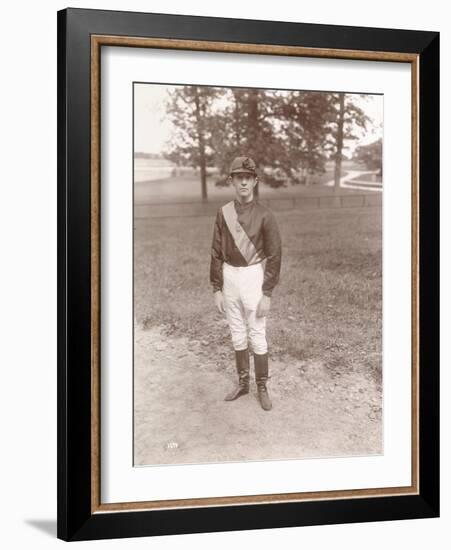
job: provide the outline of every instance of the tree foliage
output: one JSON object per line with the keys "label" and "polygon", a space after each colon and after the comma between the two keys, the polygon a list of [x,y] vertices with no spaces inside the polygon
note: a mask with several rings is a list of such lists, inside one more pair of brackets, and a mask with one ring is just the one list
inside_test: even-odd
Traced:
{"label": "tree foliage", "polygon": [[355,161],[363,163],[369,170],[378,170],[382,176],[382,138],[369,144],[360,146],[356,148],[355,152],[353,157]]}
{"label": "tree foliage", "polygon": [[215,116],[212,108],[215,100],[221,93],[219,88],[200,86],[184,86],[175,88],[169,95],[167,103],[167,114],[172,122],[174,133],[166,157],[179,165],[188,165],[194,168],[200,168],[201,180],[201,192],[203,200],[207,198],[207,187],[206,183],[207,171],[207,166],[213,166],[214,153],[211,147]]}
{"label": "tree foliage", "polygon": [[292,183],[305,182],[311,174],[324,172],[326,160],[331,159],[335,161],[335,177],[339,184],[343,151],[347,141],[357,139],[356,129],[365,129],[370,120],[351,94],[322,92],[269,90],[253,88],[225,88],[201,86],[184,86],[174,88],[169,94],[167,104],[167,115],[171,121],[174,131],[166,156],[179,165],[188,165],[200,169],[203,199],[207,197],[207,167],[213,167],[219,171],[219,180],[226,184],[230,163],[235,156],[243,155],[253,157],[262,181],[274,186]]}

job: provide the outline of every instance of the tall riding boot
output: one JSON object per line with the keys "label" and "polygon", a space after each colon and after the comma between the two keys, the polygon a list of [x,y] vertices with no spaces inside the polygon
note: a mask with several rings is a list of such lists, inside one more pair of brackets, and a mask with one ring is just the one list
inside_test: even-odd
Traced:
{"label": "tall riding boot", "polygon": [[272,404],[266,387],[266,383],[268,379],[268,353],[262,354],[254,354],[254,360],[255,376],[258,392],[258,397],[262,408],[267,411],[272,409]]}
{"label": "tall riding boot", "polygon": [[236,366],[238,374],[238,384],[236,388],[228,394],[225,398],[226,401],[234,400],[243,395],[247,394],[249,391],[249,372],[250,368],[249,361],[249,353],[248,349],[243,350],[235,351],[236,361]]}

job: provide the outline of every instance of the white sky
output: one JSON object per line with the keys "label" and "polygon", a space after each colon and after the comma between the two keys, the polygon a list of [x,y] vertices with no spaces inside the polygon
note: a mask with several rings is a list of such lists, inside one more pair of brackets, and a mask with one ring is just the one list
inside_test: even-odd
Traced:
{"label": "white sky", "polygon": [[[175,88],[171,86],[154,84],[134,84],[134,92],[135,124],[134,128],[135,140],[134,148],[135,152],[156,153],[161,153],[171,135],[171,124],[165,117],[165,101],[168,89]],[[383,106],[383,95],[367,95],[363,98],[355,96],[354,100],[374,122],[374,129],[363,135],[358,143],[347,144],[351,150],[357,145],[371,142],[382,136]]]}

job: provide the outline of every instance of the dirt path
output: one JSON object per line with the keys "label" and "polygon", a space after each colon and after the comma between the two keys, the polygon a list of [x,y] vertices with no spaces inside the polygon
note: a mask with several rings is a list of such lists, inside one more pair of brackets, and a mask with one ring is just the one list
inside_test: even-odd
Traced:
{"label": "dirt path", "polygon": [[[369,182],[363,185],[357,181],[353,182],[352,180],[363,174],[368,173],[368,170],[362,171],[353,170],[349,170],[340,180],[340,188],[355,189],[378,192],[382,192],[382,184],[374,184],[372,187]],[[335,180],[331,179],[323,185],[330,187],[335,187]]]}
{"label": "dirt path", "polygon": [[205,348],[209,343],[165,336],[160,328],[143,329],[135,325],[134,407],[135,465],[196,463],[275,459],[287,459],[378,454],[382,453],[381,392],[372,379],[356,373],[349,373],[331,376],[321,364],[298,361],[280,360],[271,362],[268,387],[273,403],[273,411],[263,411],[258,404],[251,360],[251,392],[233,402],[224,402],[224,395],[235,385],[236,377],[232,350],[226,368],[208,358]]}

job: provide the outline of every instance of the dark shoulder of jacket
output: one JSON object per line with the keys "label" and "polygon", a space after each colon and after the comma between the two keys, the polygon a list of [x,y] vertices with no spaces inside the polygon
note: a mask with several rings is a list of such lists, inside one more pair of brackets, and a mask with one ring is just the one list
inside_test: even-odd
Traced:
{"label": "dark shoulder of jacket", "polygon": [[222,222],[223,216],[222,206],[220,206],[216,211],[216,220],[219,220],[219,222]]}
{"label": "dark shoulder of jacket", "polygon": [[258,208],[262,215],[266,217],[270,217],[274,218],[274,214],[272,210],[267,206],[264,205],[258,201],[256,201],[257,208]]}

